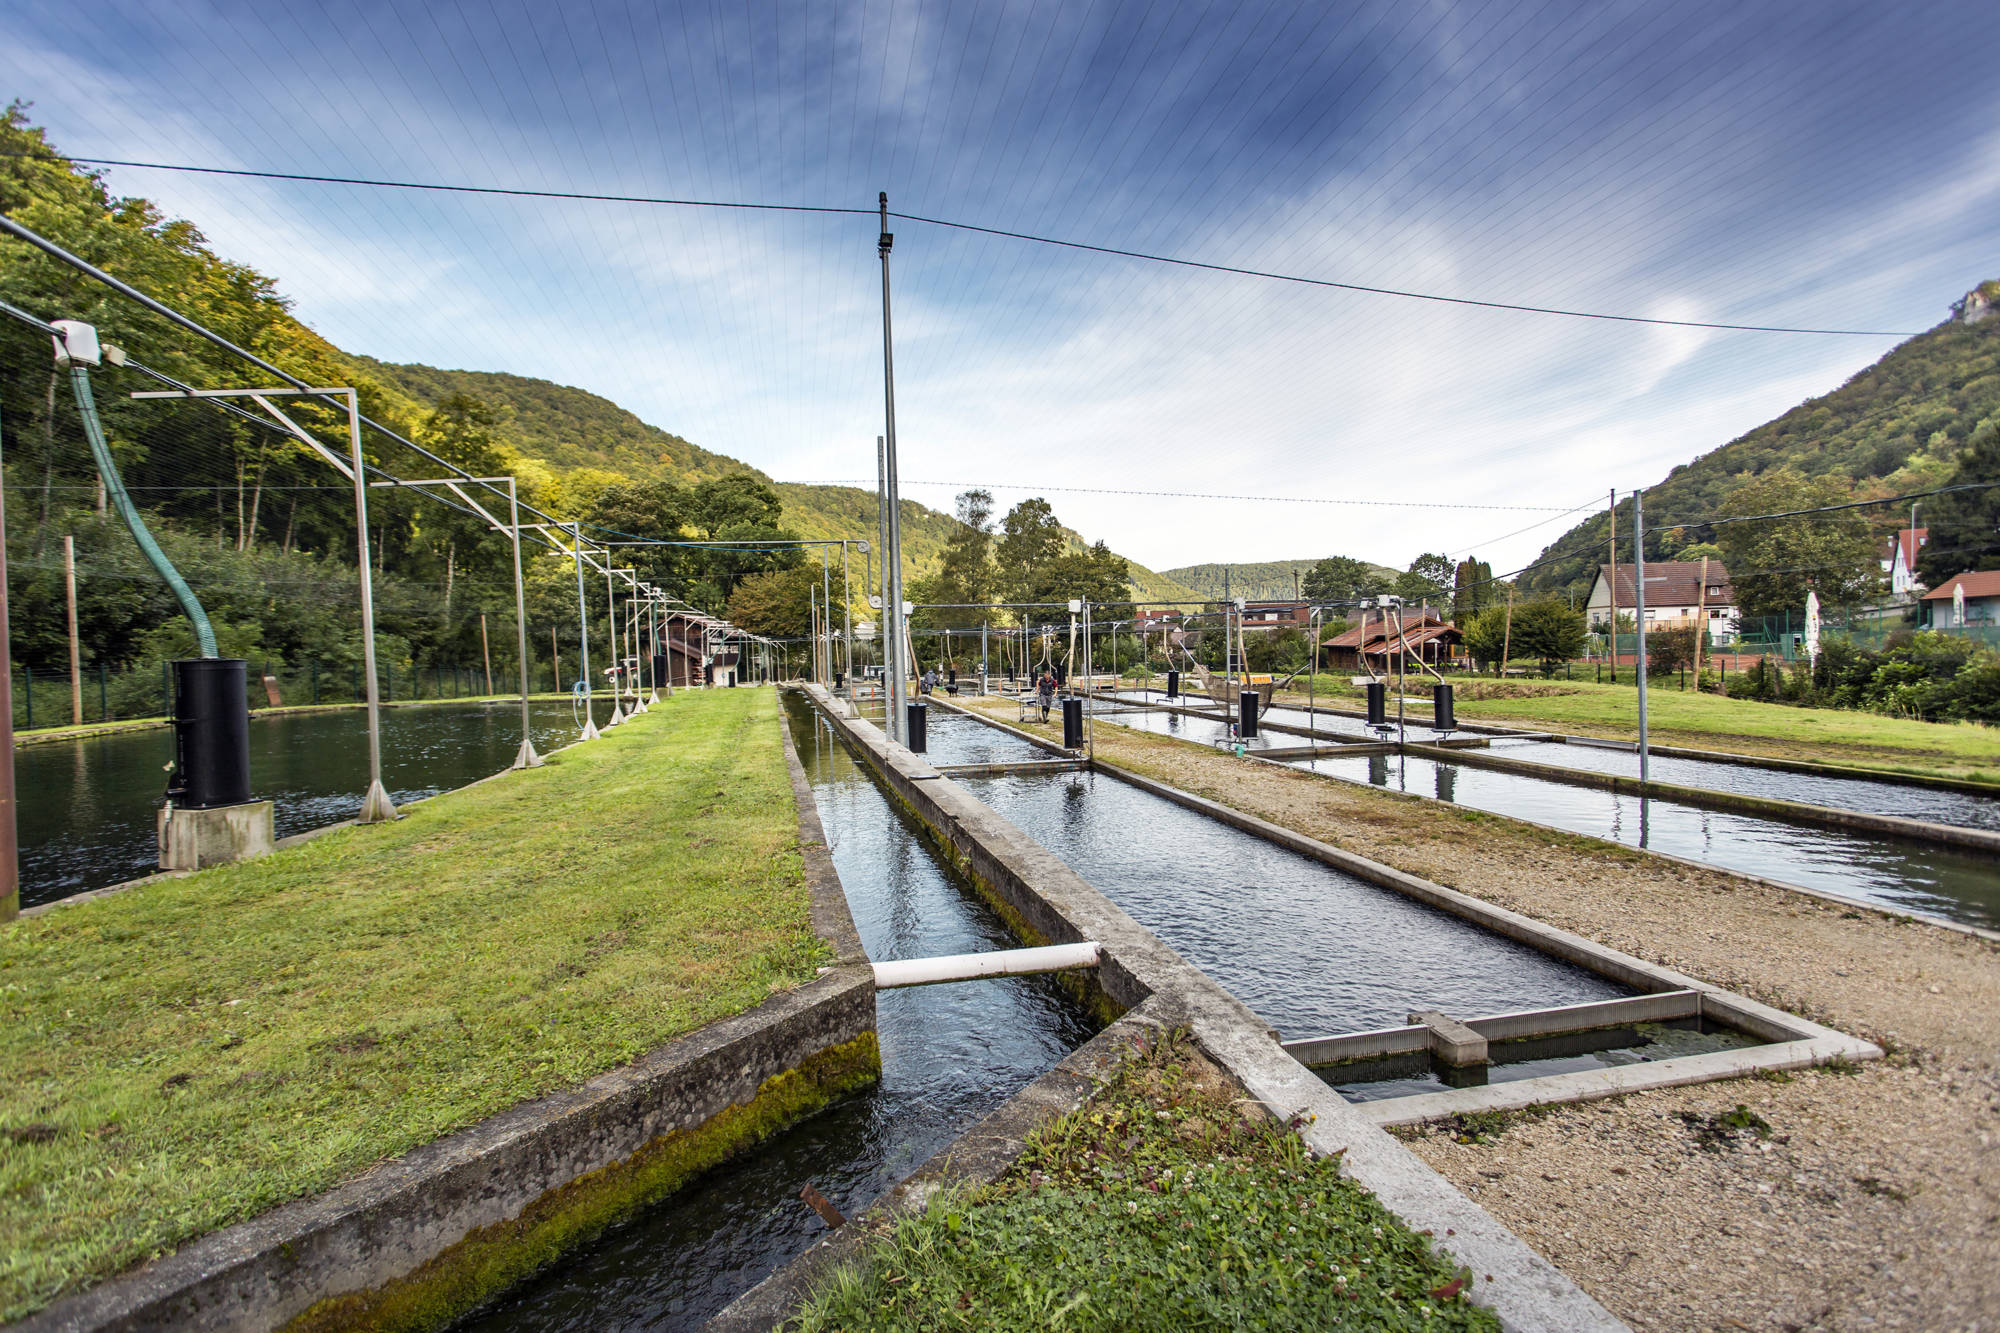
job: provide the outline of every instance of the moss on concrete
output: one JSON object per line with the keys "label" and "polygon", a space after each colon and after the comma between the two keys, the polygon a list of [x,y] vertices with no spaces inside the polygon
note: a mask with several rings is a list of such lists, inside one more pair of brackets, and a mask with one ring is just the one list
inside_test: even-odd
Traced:
{"label": "moss on concrete", "polygon": [[797,1068],[765,1079],[752,1101],[727,1108],[696,1128],[665,1134],[626,1159],[579,1178],[537,1200],[516,1217],[475,1231],[415,1271],[384,1286],[324,1300],[286,1324],[286,1333],[413,1332],[441,1327],[643,1208],[669,1196],[699,1176],[838,1099],[879,1081],[882,1064],[874,1031],[817,1052]]}

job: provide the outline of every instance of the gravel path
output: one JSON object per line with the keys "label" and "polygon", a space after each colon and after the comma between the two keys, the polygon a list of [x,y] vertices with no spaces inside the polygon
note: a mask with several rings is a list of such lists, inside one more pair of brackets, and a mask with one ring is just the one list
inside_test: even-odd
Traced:
{"label": "gravel path", "polygon": [[[1142,733],[1099,727],[1096,753],[1147,775],[1878,1043],[1891,1055],[1848,1072],[1817,1071],[1654,1092],[1512,1118],[1501,1126],[1431,1127],[1406,1134],[1413,1148],[1638,1330],[2000,1329],[2000,947],[1974,937],[1835,904],[1477,812],[1334,781]],[[1742,1105],[1764,1124],[1733,1127],[1713,1119]]]}

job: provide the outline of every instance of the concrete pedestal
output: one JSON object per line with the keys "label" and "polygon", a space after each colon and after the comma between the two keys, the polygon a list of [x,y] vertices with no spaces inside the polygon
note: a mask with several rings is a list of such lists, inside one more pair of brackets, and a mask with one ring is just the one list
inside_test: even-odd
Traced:
{"label": "concrete pedestal", "polygon": [[194,870],[269,854],[273,847],[273,803],[267,800],[206,809],[161,808],[155,816],[161,870]]}

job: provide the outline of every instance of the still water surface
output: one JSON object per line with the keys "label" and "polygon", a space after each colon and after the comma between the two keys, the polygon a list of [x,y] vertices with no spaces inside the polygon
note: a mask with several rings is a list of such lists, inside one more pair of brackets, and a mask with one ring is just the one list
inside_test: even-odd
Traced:
{"label": "still water surface", "polygon": [[[173,752],[173,731],[157,728],[23,746],[15,752],[23,906],[41,903],[151,874],[158,870],[155,819]],[[367,783],[366,711],[357,708],[253,717],[249,731],[253,797],[273,800],[275,836],[284,837],[354,817]],[[385,708],[381,711],[383,782],[398,804],[464,785],[507,768],[519,748],[520,718],[517,701]],[[531,701],[531,736],[543,753],[575,740],[579,715],[566,700]],[[610,717],[609,703],[596,700],[599,726]]]}
{"label": "still water surface", "polygon": [[1640,798],[1412,756],[1327,756],[1297,763],[1321,773],[1546,824],[1573,832],[1680,856],[1733,870],[1989,928],[2000,928],[2000,862],[1966,851],[1696,808],[1664,799]]}

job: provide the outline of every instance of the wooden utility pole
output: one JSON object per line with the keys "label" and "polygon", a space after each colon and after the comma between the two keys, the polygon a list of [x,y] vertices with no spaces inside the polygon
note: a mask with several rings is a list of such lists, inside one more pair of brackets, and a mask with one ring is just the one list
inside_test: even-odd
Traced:
{"label": "wooden utility pole", "polygon": [[1615,488],[1610,491],[1609,519],[1610,523],[1608,588],[1610,600],[1609,615],[1609,633],[1611,682],[1615,684],[1617,680],[1617,630],[1618,608],[1616,592],[1617,539],[1616,534],[1616,502]]}
{"label": "wooden utility pole", "polygon": [[63,539],[68,632],[69,670],[72,710],[72,725],[81,725],[83,721],[80,668],[80,647],[76,593],[73,536],[66,534]]}
{"label": "wooden utility pole", "polygon": [[1697,693],[1701,688],[1699,683],[1706,630],[1705,602],[1708,564],[1709,558],[1705,556],[1701,560],[1700,583],[1698,590],[1698,609],[1695,630],[1696,635],[1693,652],[1694,664],[1694,675]]}
{"label": "wooden utility pole", "polygon": [[482,612],[480,616],[482,639],[482,653],[484,665],[485,685],[485,693],[490,696],[493,692],[491,672],[490,651],[487,632],[486,614]]}
{"label": "wooden utility pole", "polygon": [[1498,675],[1505,678],[1511,647],[1511,618],[1515,595],[1515,587],[1510,584],[1503,634],[1503,652]]}

